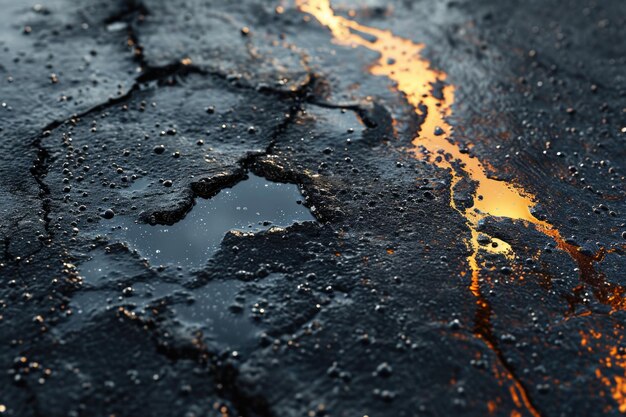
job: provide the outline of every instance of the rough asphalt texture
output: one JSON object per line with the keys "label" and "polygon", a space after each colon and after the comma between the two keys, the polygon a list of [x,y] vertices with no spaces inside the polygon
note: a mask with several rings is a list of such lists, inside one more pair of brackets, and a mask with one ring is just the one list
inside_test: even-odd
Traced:
{"label": "rough asphalt texture", "polygon": [[[507,260],[495,255],[482,275],[496,349],[476,336],[476,300],[467,288],[467,224],[450,205],[450,174],[407,152],[419,120],[385,78],[368,75],[365,69],[376,57],[372,52],[332,44],[329,31],[288,3],[265,0],[231,2],[220,0],[42,0],[41,4],[0,0],[0,200],[2,248],[0,270],[0,415],[15,416],[485,416],[534,415],[510,393],[509,377],[517,380],[540,416],[595,416],[620,414],[619,380],[625,388],[626,369],[605,360],[625,356],[624,311],[611,311],[581,285],[575,263],[563,252],[550,247],[550,239],[521,223],[495,219],[484,226],[516,250],[515,274]],[[573,242],[592,254],[605,247],[606,256],[594,266],[612,282],[626,287],[626,106],[626,2],[578,0],[501,0],[341,1],[336,13],[356,10],[355,20],[425,44],[425,55],[457,88],[452,123],[457,140],[494,168],[494,178],[513,180],[538,198],[542,214]],[[228,233],[219,252],[198,271],[149,264],[122,242],[105,237],[113,215],[153,224],[175,224],[193,207],[195,198],[208,198],[246,178],[248,171],[274,181],[298,184],[317,221],[255,234]],[[226,324],[249,329],[236,337],[192,324],[181,316],[184,309],[199,308],[214,288],[223,288],[218,305]],[[107,260],[109,280],[85,282],[79,266],[96,255]],[[151,184],[133,194],[126,189],[143,177]],[[602,347],[583,340],[601,333]],[[584,298],[572,308],[570,293]]]}

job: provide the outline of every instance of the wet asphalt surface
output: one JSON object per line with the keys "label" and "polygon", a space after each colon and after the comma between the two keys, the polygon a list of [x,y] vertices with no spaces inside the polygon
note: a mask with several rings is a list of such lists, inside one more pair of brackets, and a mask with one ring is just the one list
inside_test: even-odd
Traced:
{"label": "wet asphalt surface", "polygon": [[[43,0],[39,3],[2,0],[0,18],[0,240],[0,416],[79,416],[601,416],[626,414],[626,181],[626,4],[622,1],[554,0],[508,1],[333,1],[335,13],[425,45],[423,56],[455,86],[455,103],[449,119],[455,143],[489,165],[491,178],[513,182],[534,196],[536,216],[549,222],[582,255],[578,262],[525,222],[495,217],[486,219],[479,227],[512,246],[514,259],[487,253],[481,256],[479,301],[469,289],[467,221],[451,205],[451,174],[409,151],[421,121],[388,79],[367,73],[376,53],[335,43],[328,30],[289,1],[121,0]],[[472,204],[471,181],[453,192],[458,204]]]}

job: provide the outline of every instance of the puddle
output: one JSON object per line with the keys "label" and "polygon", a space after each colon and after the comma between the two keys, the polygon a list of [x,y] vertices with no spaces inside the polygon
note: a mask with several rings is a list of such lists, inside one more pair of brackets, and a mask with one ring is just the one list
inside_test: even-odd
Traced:
{"label": "puddle", "polygon": [[297,202],[303,199],[296,185],[271,182],[261,177],[249,174],[249,178],[207,200],[198,198],[196,204],[183,220],[171,226],[139,224],[128,218],[117,218],[114,222],[118,227],[109,233],[112,238],[126,242],[131,248],[136,250],[153,265],[173,264],[193,268],[202,267],[219,248],[226,233],[230,230],[256,232],[268,229],[273,226],[287,227],[297,222],[316,221],[307,208]]}
{"label": "puddle", "polygon": [[[189,304],[180,304],[175,306],[175,317],[182,323],[202,330],[207,342],[221,345],[232,349],[239,350],[255,342],[255,338],[259,329],[250,319],[242,297],[238,297],[238,293],[245,287],[243,282],[230,280],[211,283],[203,287],[193,291],[193,302]],[[231,307],[235,304],[240,305],[241,311],[236,313],[231,311]]]}

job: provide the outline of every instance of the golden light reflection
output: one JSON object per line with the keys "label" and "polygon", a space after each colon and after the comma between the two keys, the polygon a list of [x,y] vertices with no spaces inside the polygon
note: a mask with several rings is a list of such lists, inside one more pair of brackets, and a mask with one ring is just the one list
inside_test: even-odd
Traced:
{"label": "golden light reflection", "polygon": [[[479,246],[477,224],[484,216],[501,216],[539,223],[529,212],[534,202],[527,194],[510,184],[489,178],[481,162],[465,153],[449,139],[453,128],[444,120],[450,113],[454,98],[454,86],[446,84],[437,98],[433,91],[434,86],[446,80],[446,74],[431,68],[430,63],[419,55],[425,46],[394,35],[389,31],[372,28],[335,14],[328,0],[295,0],[301,11],[311,14],[323,25],[329,28],[335,42],[352,47],[360,46],[380,53],[377,62],[368,69],[372,74],[386,77],[395,82],[397,89],[405,95],[406,99],[423,121],[413,141],[414,153],[425,152],[431,162],[442,168],[449,170],[452,176],[451,191],[461,178],[468,177],[477,183],[473,207],[465,209],[457,207],[451,197],[451,205],[465,217],[471,230],[471,239],[468,243],[473,250],[467,260],[472,271],[470,289],[477,298],[477,313],[476,334],[494,351],[502,362],[501,354],[496,348],[489,324],[490,307],[481,295],[479,280],[480,267],[477,254],[481,250],[513,256],[511,248],[505,241],[497,240],[497,246]],[[499,366],[495,371],[501,381],[507,381],[514,404],[520,409],[524,408],[535,417],[539,416],[522,385],[506,367]]]}
{"label": "golden light reflection", "polygon": [[610,391],[612,397],[617,404],[620,413],[626,413],[626,347],[624,344],[624,325],[617,325],[614,330],[613,334],[607,336],[595,331],[591,330],[587,332],[580,332],[581,338],[581,346],[591,354],[600,354],[601,358],[595,372],[597,377]]}
{"label": "golden light reflection", "polygon": [[[478,222],[488,216],[522,220],[534,225],[538,230],[555,241],[558,248],[568,253],[577,264],[582,281],[592,287],[599,302],[612,306],[614,311],[626,308],[626,290],[622,287],[610,284],[594,270],[593,264],[601,260],[603,255],[587,256],[581,253],[578,247],[566,242],[556,228],[532,215],[531,210],[535,205],[535,198],[516,184],[489,177],[483,163],[463,150],[451,140],[452,128],[445,119],[450,115],[454,99],[454,85],[444,84],[439,95],[434,93],[435,86],[444,83],[447,77],[444,72],[431,68],[430,62],[420,55],[425,45],[396,36],[391,32],[362,25],[355,21],[335,14],[328,0],[295,0],[300,10],[313,16],[323,25],[330,29],[334,42],[351,47],[363,47],[379,53],[379,59],[368,68],[372,74],[386,77],[394,82],[398,91],[402,92],[408,102],[423,121],[413,140],[413,153],[427,153],[429,161],[451,173],[451,206],[465,217],[471,230],[471,237],[468,243],[472,250],[467,261],[472,271],[471,292],[478,297],[479,289],[479,276],[481,268],[478,256],[480,251],[502,254],[512,261],[514,252],[509,244],[496,238],[490,239],[498,245],[479,245],[478,240]],[[476,186],[472,207],[467,208],[457,207],[453,196],[455,185],[463,178],[469,178]]]}
{"label": "golden light reflection", "polygon": [[[591,287],[598,301],[612,307],[613,311],[626,308],[625,289],[607,282],[604,276],[594,271],[594,264],[602,260],[603,251],[594,256],[583,255],[577,247],[565,241],[557,229],[548,223],[533,216],[531,210],[535,204],[535,198],[517,184],[490,178],[484,164],[457,145],[451,138],[452,126],[445,120],[451,113],[454,100],[455,87],[446,82],[447,75],[443,72],[432,68],[429,61],[420,56],[425,45],[396,36],[392,32],[362,25],[351,19],[335,14],[328,0],[296,0],[296,4],[302,12],[310,14],[331,31],[335,43],[352,47],[364,47],[379,54],[377,61],[368,68],[371,74],[387,77],[404,96],[422,122],[412,141],[414,154],[425,154],[429,161],[439,167],[447,170],[451,174],[450,205],[465,218],[472,234],[466,243],[471,250],[467,260],[472,273],[468,288],[478,301],[475,323],[475,333],[500,357],[496,342],[492,335],[490,322],[491,308],[482,294],[480,282],[481,264],[479,257],[481,251],[503,255],[513,261],[514,255],[511,246],[502,240],[490,237],[497,245],[479,245],[478,221],[487,217],[501,217],[528,222],[541,232],[555,241],[558,248],[568,253],[577,264],[581,281]],[[511,381],[509,387],[514,403],[534,416],[539,416],[521,385],[510,370],[504,369],[505,378]],[[472,207],[466,208],[457,206],[454,197],[455,186],[463,178],[470,179],[476,187]],[[348,15],[354,17],[356,12]]]}
{"label": "golden light reflection", "polygon": [[439,95],[433,94],[434,85],[443,83],[447,77],[445,73],[431,68],[430,63],[420,55],[424,45],[396,36],[392,32],[369,27],[335,14],[328,0],[296,0],[300,10],[313,16],[322,24],[330,29],[335,42],[352,47],[360,46],[380,53],[380,58],[368,69],[373,75],[389,77],[423,121],[413,141],[414,153],[425,152],[430,161],[439,167],[449,170],[452,176],[451,191],[461,178],[467,177],[474,181],[477,186],[473,206],[466,209],[457,207],[452,197],[451,205],[466,218],[472,229],[471,247],[472,253],[467,260],[473,272],[472,292],[476,291],[479,269],[478,254],[480,250],[512,256],[511,246],[500,240],[496,247],[479,245],[477,227],[478,221],[487,216],[495,216],[528,221],[546,228],[551,228],[531,215],[530,209],[535,205],[531,196],[513,184],[489,178],[485,168],[479,160],[465,152],[450,140],[452,128],[446,121],[454,101],[454,85],[444,84]]}

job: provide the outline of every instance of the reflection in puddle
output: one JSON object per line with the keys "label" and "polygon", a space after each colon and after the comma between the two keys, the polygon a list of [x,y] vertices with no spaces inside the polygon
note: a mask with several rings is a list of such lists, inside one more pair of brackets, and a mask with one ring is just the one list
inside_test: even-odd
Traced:
{"label": "reflection in puddle", "polygon": [[[215,343],[235,349],[240,349],[254,341],[258,329],[244,311],[243,296],[239,295],[244,286],[244,282],[231,280],[214,282],[193,291],[192,303],[175,305],[175,316],[181,323],[201,329],[208,343]],[[236,304],[238,310],[234,312],[230,309]]]}
{"label": "reflection in puddle", "polygon": [[296,185],[271,182],[263,178],[250,174],[248,179],[239,183],[232,188],[223,190],[211,199],[197,199],[194,207],[183,220],[171,226],[139,224],[128,218],[119,218],[115,220],[118,226],[110,234],[114,238],[125,242],[153,264],[175,264],[185,267],[199,267],[205,264],[218,249],[223,238],[229,230],[256,232],[268,229],[272,226],[286,227],[295,223],[315,220],[309,210],[297,202],[303,198]]}

